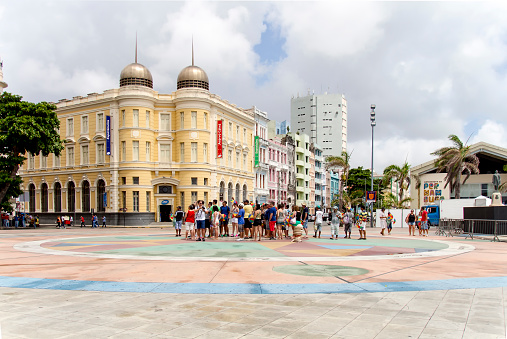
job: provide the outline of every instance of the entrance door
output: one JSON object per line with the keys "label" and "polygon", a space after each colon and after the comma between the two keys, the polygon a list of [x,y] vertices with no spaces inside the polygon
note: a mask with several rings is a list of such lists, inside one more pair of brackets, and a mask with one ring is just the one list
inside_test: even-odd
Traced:
{"label": "entrance door", "polygon": [[170,216],[172,210],[172,206],[170,205],[160,205],[160,218],[161,222],[169,222],[171,221]]}

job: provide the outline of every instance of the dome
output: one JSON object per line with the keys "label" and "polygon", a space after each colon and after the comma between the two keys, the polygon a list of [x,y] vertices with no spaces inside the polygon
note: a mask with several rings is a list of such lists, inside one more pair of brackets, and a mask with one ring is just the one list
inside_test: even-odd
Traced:
{"label": "dome", "polygon": [[177,80],[177,89],[188,88],[201,88],[209,90],[209,82],[208,77],[204,70],[196,66],[192,65],[183,69],[179,74]]}
{"label": "dome", "polygon": [[136,85],[145,86],[153,89],[153,81],[151,73],[146,67],[141,64],[137,63],[131,63],[125,67],[122,71],[120,75],[120,87],[131,85]]}

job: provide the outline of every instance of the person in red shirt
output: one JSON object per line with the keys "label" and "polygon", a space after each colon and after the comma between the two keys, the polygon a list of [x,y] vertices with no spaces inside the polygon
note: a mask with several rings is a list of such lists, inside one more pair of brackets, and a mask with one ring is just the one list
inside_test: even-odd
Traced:
{"label": "person in red shirt", "polygon": [[421,224],[420,228],[421,232],[420,234],[427,237],[428,235],[428,213],[425,209],[425,207],[422,207],[421,210]]}
{"label": "person in red shirt", "polygon": [[194,206],[193,204],[188,207],[188,211],[186,212],[184,217],[186,229],[186,233],[185,238],[186,240],[190,239],[188,238],[189,234],[191,239],[194,239],[194,234],[195,214],[195,204]]}

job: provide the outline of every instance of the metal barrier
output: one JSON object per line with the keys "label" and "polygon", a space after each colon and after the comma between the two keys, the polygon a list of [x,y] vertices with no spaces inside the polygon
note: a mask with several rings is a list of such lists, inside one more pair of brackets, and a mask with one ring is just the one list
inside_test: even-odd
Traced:
{"label": "metal barrier", "polygon": [[472,239],[476,236],[491,236],[493,237],[491,241],[500,241],[498,236],[507,235],[507,220],[472,219],[439,219],[439,225],[435,233],[436,235],[440,235],[448,237],[457,235],[461,236],[465,236],[465,239],[470,237]]}

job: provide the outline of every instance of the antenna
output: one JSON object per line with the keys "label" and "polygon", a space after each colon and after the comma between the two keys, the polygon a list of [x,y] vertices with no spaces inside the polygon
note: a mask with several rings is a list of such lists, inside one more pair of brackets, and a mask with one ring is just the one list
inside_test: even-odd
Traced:
{"label": "antenna", "polygon": [[135,63],[137,63],[137,32],[136,30],[136,35],[135,50]]}
{"label": "antenna", "polygon": [[194,66],[194,49],[193,38],[193,34],[192,36],[192,66]]}

